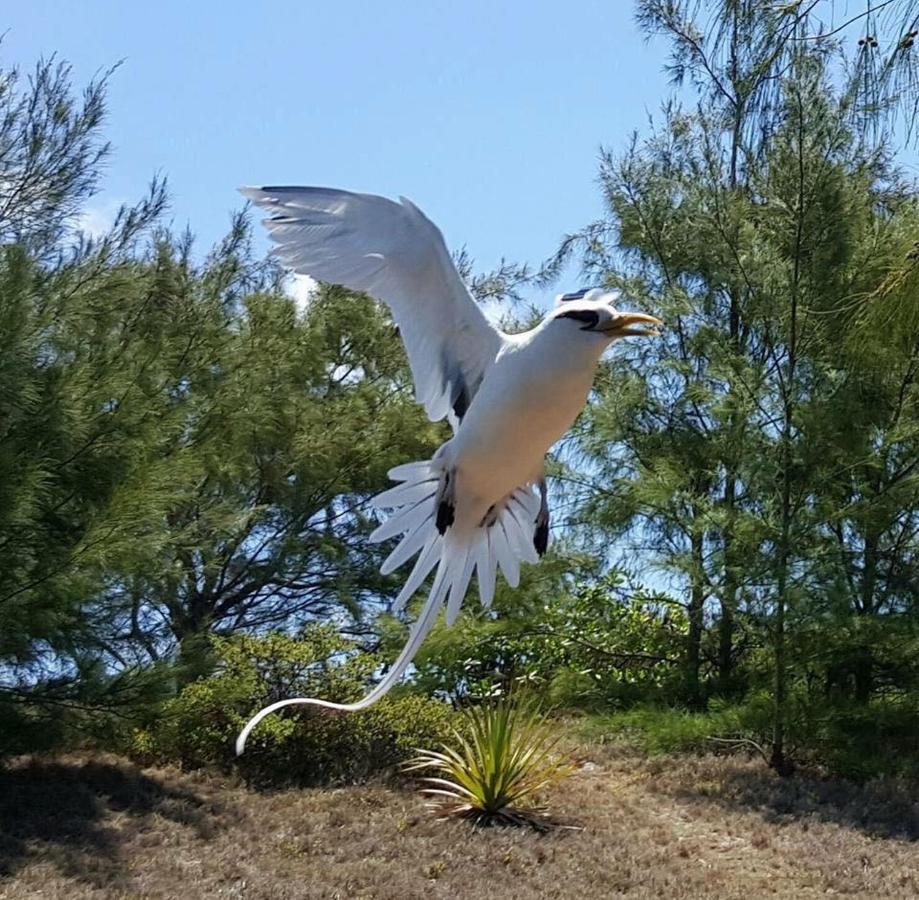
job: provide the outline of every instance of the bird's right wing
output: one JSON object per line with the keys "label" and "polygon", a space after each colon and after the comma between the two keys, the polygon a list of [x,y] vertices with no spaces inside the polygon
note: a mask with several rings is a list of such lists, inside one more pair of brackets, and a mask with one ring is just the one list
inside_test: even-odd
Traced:
{"label": "bird's right wing", "polygon": [[399,203],[377,196],[324,188],[288,187],[242,188],[242,193],[271,214],[264,222],[277,246],[273,253],[294,272],[370,294],[389,305],[408,353],[418,401],[423,404],[432,422],[447,416],[461,418],[506,339],[492,326],[469,293],[453,263],[439,229],[413,204],[403,197]]}

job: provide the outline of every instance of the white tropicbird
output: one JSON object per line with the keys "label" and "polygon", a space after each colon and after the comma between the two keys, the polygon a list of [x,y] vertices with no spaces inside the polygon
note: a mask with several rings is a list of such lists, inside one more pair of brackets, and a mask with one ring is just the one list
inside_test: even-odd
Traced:
{"label": "white tropicbird", "polygon": [[404,535],[380,569],[386,574],[419,555],[393,609],[399,612],[436,566],[433,584],[401,654],[378,685],[357,703],[340,704],[313,698],[291,698],[269,705],[250,720],[237,739],[237,754],[243,751],[248,734],[265,715],[290,704],[312,704],[339,710],[359,710],[378,700],[401,678],[446,602],[446,623],[455,621],[475,569],[482,606],[491,607],[498,566],[511,587],[518,586],[520,561],[536,563],[547,547],[549,518],[544,471],[545,453],[570,427],[585,404],[601,354],[613,341],[626,336],[655,335],[662,322],[650,315],[617,311],[612,304],[618,295],[595,289],[559,295],[556,306],[537,327],[516,335],[505,334],[493,327],[471,296],[453,264],[440,231],[412,202],[325,188],[284,186],[242,189],[242,193],[271,214],[264,222],[277,245],[273,253],[294,272],[370,294],[388,304],[406,347],[418,399],[433,422],[448,417],[455,433],[430,459],[398,466],[388,473],[399,485],[375,497],[372,505],[394,512],[370,537],[373,542]]}

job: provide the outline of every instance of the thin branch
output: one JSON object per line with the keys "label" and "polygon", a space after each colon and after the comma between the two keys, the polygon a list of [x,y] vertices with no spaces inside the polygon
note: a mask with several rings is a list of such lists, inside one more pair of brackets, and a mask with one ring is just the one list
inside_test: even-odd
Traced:
{"label": "thin branch", "polygon": [[881,10],[885,7],[890,5],[896,0],[884,0],[880,4],[874,7],[870,7],[863,12],[854,16],[830,31],[817,35],[798,37],[800,38],[792,38],[799,41],[812,40],[816,41],[830,37],[840,32],[850,25],[859,20],[867,17]]}

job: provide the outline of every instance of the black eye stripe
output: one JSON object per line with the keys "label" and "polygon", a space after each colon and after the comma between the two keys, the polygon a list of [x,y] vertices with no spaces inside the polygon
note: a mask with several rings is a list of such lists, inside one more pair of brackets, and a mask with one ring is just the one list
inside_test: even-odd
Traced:
{"label": "black eye stripe", "polygon": [[580,330],[589,330],[595,327],[599,321],[599,314],[594,311],[588,310],[572,310],[558,315],[557,318],[572,318],[587,324]]}

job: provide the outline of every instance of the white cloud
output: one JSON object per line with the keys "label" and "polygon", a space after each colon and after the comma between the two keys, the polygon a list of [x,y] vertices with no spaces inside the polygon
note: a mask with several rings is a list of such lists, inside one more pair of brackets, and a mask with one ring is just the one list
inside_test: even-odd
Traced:
{"label": "white cloud", "polygon": [[111,199],[85,208],[77,218],[74,224],[75,230],[82,232],[89,238],[97,239],[108,233],[112,226],[116,216],[124,201],[120,199]]}
{"label": "white cloud", "polygon": [[316,281],[308,276],[293,274],[285,281],[285,291],[295,302],[297,310],[302,313],[308,307],[311,296],[317,285]]}
{"label": "white cloud", "polygon": [[487,318],[495,327],[500,327],[502,320],[512,313],[513,307],[510,301],[505,301],[489,299],[479,304]]}

